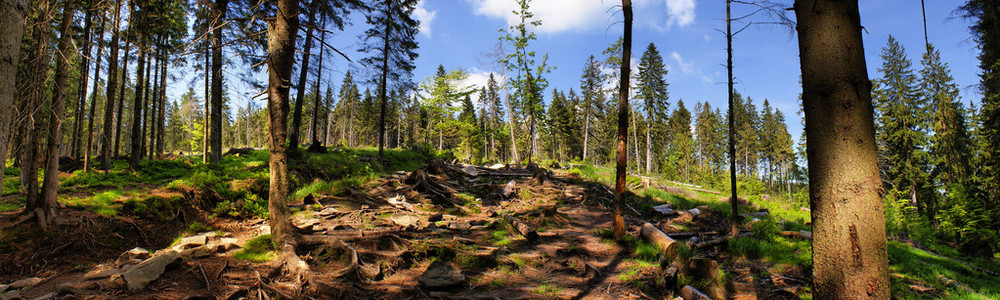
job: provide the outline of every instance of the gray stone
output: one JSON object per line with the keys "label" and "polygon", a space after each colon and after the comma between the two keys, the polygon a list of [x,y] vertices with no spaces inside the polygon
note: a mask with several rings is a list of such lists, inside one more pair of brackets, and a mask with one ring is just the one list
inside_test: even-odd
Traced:
{"label": "gray stone", "polygon": [[209,247],[213,249],[217,252],[223,252],[242,247],[238,243],[238,238],[233,238],[225,237],[218,240],[210,242]]}
{"label": "gray stone", "polygon": [[418,282],[425,287],[429,289],[444,289],[456,287],[463,285],[466,279],[460,272],[449,264],[441,261],[434,261],[418,279]]}
{"label": "gray stone", "polygon": [[321,216],[328,216],[340,213],[340,211],[336,208],[332,207],[329,207],[325,208],[317,213]]}
{"label": "gray stone", "polygon": [[15,290],[2,294],[0,294],[0,299],[9,300],[19,299],[23,299],[23,298],[19,293],[19,292]]}
{"label": "gray stone", "polygon": [[472,225],[468,222],[453,222],[448,225],[448,228],[454,230],[459,230],[463,231],[470,230]]}
{"label": "gray stone", "polygon": [[115,264],[119,266],[125,264],[134,259],[138,259],[140,260],[145,259],[150,257],[150,254],[148,250],[138,247],[137,247],[125,252],[116,260]]}
{"label": "gray stone", "polygon": [[116,274],[120,274],[122,271],[117,268],[111,268],[104,266],[99,265],[89,272],[83,275],[83,279],[87,280],[96,279],[106,278]]}
{"label": "gray stone", "polygon": [[173,250],[164,250],[157,253],[148,259],[133,267],[128,271],[124,273],[124,279],[129,289],[133,291],[139,290],[145,287],[150,282],[159,278],[165,270],[167,266],[183,258],[180,252]]}
{"label": "gray stone", "polygon": [[32,278],[27,278],[20,280],[14,282],[9,284],[9,288],[14,289],[19,289],[33,286],[43,281],[43,279],[36,277],[30,277]]}
{"label": "gray stone", "polygon": [[182,238],[179,243],[175,246],[178,250],[191,248],[198,247],[204,245],[208,243],[208,237],[205,235],[197,235],[189,237]]}
{"label": "gray stone", "polygon": [[408,214],[393,214],[390,218],[393,223],[399,226],[404,228],[411,227],[418,227],[420,223],[421,219],[415,216]]}
{"label": "gray stone", "polygon": [[186,249],[180,251],[181,255],[185,258],[201,258],[210,256],[216,253],[215,249],[210,247],[207,245],[202,245],[197,247]]}
{"label": "gray stone", "polygon": [[79,295],[83,294],[83,290],[76,286],[77,284],[74,282],[66,282],[59,285],[56,289],[56,293],[59,295],[64,295],[68,294]]}

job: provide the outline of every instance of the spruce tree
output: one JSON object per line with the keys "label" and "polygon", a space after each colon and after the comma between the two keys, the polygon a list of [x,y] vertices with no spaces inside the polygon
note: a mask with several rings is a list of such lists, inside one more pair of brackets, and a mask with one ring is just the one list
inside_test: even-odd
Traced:
{"label": "spruce tree", "polygon": [[598,62],[592,54],[588,59],[582,74],[580,82],[581,98],[579,110],[583,124],[583,149],[582,158],[586,160],[590,152],[590,145],[595,132],[594,128],[599,123],[604,110],[604,105],[605,99],[602,88],[601,68]]}
{"label": "spruce tree", "polygon": [[[646,174],[652,173],[654,152],[656,157],[661,157],[666,147],[665,142],[670,140],[666,124],[669,105],[668,101],[669,97],[667,90],[668,84],[666,80],[667,71],[663,63],[662,57],[654,44],[650,43],[640,59],[638,74],[636,78],[637,93],[636,98],[644,102],[643,109],[646,114],[647,127],[645,131]],[[690,119],[690,113],[687,118]]]}

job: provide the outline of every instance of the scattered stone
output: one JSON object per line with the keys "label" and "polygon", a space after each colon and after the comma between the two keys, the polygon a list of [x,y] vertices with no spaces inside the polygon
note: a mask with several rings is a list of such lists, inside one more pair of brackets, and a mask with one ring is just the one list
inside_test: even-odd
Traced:
{"label": "scattered stone", "polygon": [[180,242],[174,247],[179,250],[192,248],[197,247],[204,245],[208,243],[208,237],[205,235],[197,235],[180,239]]}
{"label": "scattered stone", "polygon": [[676,213],[675,210],[672,209],[672,205],[670,204],[661,204],[663,205],[659,205],[652,207],[652,208],[663,215],[672,215]]}
{"label": "scattered stone", "polygon": [[145,249],[140,247],[136,247],[123,253],[123,254],[119,256],[114,265],[120,266],[132,260],[136,259],[140,260],[145,259],[150,257],[149,251]]}
{"label": "scattered stone", "polygon": [[406,201],[406,197],[402,195],[396,195],[398,196],[391,197],[387,199],[387,202],[392,205],[398,208],[403,208],[408,210],[413,211],[414,209],[412,205]]}
{"label": "scattered stone", "polygon": [[225,237],[211,243],[210,244],[211,248],[215,249],[216,252],[223,252],[242,247],[238,243],[238,238],[233,238]]}
{"label": "scattered stone", "polygon": [[311,232],[316,231],[316,227],[320,224],[320,221],[316,219],[311,218],[309,219],[297,219],[294,225],[302,230]]}
{"label": "scattered stone", "polygon": [[183,258],[180,252],[173,250],[166,250],[158,252],[153,256],[132,268],[127,272],[125,272],[123,277],[129,289],[133,291],[139,290],[145,287],[150,282],[159,278],[165,270],[167,266]]}
{"label": "scattered stone", "polygon": [[181,250],[180,255],[186,258],[201,258],[210,256],[215,253],[214,249],[209,247],[208,245],[202,245],[197,247]]}
{"label": "scattered stone", "polygon": [[259,228],[259,233],[256,235],[262,235],[271,234],[271,227],[268,225],[264,225]]}
{"label": "scattered stone", "polygon": [[338,214],[341,212],[336,208],[332,207],[328,207],[326,208],[325,208],[318,213],[321,216],[328,216]]}
{"label": "scattered stone", "polygon": [[421,219],[415,216],[408,214],[394,214],[390,216],[390,220],[395,224],[401,227],[406,228],[413,227],[415,228],[419,226]]}
{"label": "scattered stone", "polygon": [[1,294],[0,295],[0,299],[8,300],[19,299],[23,299],[22,297],[17,290],[16,290]]}
{"label": "scattered stone", "polygon": [[438,260],[432,262],[425,272],[418,278],[418,282],[425,287],[429,289],[446,289],[460,286],[465,283],[465,276],[449,264]]}
{"label": "scattered stone", "polygon": [[453,222],[448,225],[448,229],[465,231],[471,229],[471,224],[467,222]]}
{"label": "scattered stone", "polygon": [[120,274],[121,270],[117,268],[108,268],[104,266],[99,265],[89,272],[83,275],[83,279],[88,280],[106,278],[116,274]]}
{"label": "scattered stone", "polygon": [[461,171],[467,175],[474,177],[479,176],[479,172],[477,168],[476,167],[471,165],[468,165],[460,169]]}
{"label": "scattered stone", "polygon": [[18,289],[30,287],[34,286],[43,281],[43,279],[36,277],[32,277],[30,278],[22,279],[9,284],[9,288],[12,289]]}
{"label": "scattered stone", "polygon": [[66,282],[59,285],[56,289],[56,295],[64,295],[68,294],[79,295],[83,294],[83,290],[76,286],[78,283],[70,282]]}

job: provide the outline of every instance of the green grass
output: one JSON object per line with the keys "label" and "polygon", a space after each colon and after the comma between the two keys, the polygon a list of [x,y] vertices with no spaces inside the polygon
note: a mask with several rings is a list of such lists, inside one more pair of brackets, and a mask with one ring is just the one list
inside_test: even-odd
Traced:
{"label": "green grass", "polygon": [[[892,292],[895,297],[904,298],[923,298],[928,296],[915,293],[909,289],[911,280],[915,280],[926,286],[933,287],[948,292],[948,299],[995,299],[1000,298],[1000,284],[997,284],[997,278],[971,268],[963,264],[947,258],[941,257],[899,242],[892,241],[888,242],[888,254],[890,262],[890,272],[902,275],[903,279],[892,275]],[[941,275],[959,282],[977,291],[977,295],[966,294],[954,288],[941,285],[937,278]]]}
{"label": "green grass", "polygon": [[250,240],[239,250],[233,254],[233,258],[243,260],[248,260],[254,262],[265,262],[273,260],[277,257],[276,252],[277,246],[271,238],[271,235],[268,234],[264,235],[258,236]]}
{"label": "green grass", "polygon": [[562,292],[562,288],[547,283],[543,283],[532,290],[534,293],[550,297],[555,297],[559,296]]}
{"label": "green grass", "polygon": [[126,197],[126,193],[115,190],[111,190],[96,194],[90,197],[72,197],[62,198],[61,201],[67,205],[67,207],[89,210],[101,215],[109,217],[117,215],[120,204],[115,202]]}

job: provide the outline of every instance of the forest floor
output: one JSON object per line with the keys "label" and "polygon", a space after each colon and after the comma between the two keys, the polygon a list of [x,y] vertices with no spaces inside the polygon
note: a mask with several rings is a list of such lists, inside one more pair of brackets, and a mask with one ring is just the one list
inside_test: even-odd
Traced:
{"label": "forest floor", "polygon": [[[334,237],[343,244],[295,249],[316,277],[301,279],[280,271],[281,253],[270,240],[266,206],[268,179],[266,150],[228,156],[214,169],[185,156],[145,162],[140,173],[127,172],[120,161],[111,172],[61,172],[60,218],[54,227],[44,231],[31,221],[21,222],[23,197],[18,195],[17,170],[7,168],[0,209],[0,299],[18,294],[25,299],[70,297],[159,299],[382,298],[528,299],[543,298],[604,299],[670,299],[697,291],[715,299],[811,299],[811,253],[808,210],[766,195],[751,195],[740,201],[743,224],[739,238],[728,239],[730,208],[727,198],[701,188],[649,178],[628,177],[630,194],[626,199],[626,238],[615,242],[611,234],[612,212],[611,171],[586,165],[533,167],[477,166],[447,162],[409,151],[387,150],[388,170],[377,165],[373,149],[337,149],[325,154],[308,153],[292,163],[294,224],[301,234]],[[888,244],[894,298],[992,299],[1000,297],[1000,284],[995,283],[1000,264],[995,258],[968,258],[946,247],[896,239]],[[646,222],[673,238],[679,246],[667,253],[639,233]]]}

